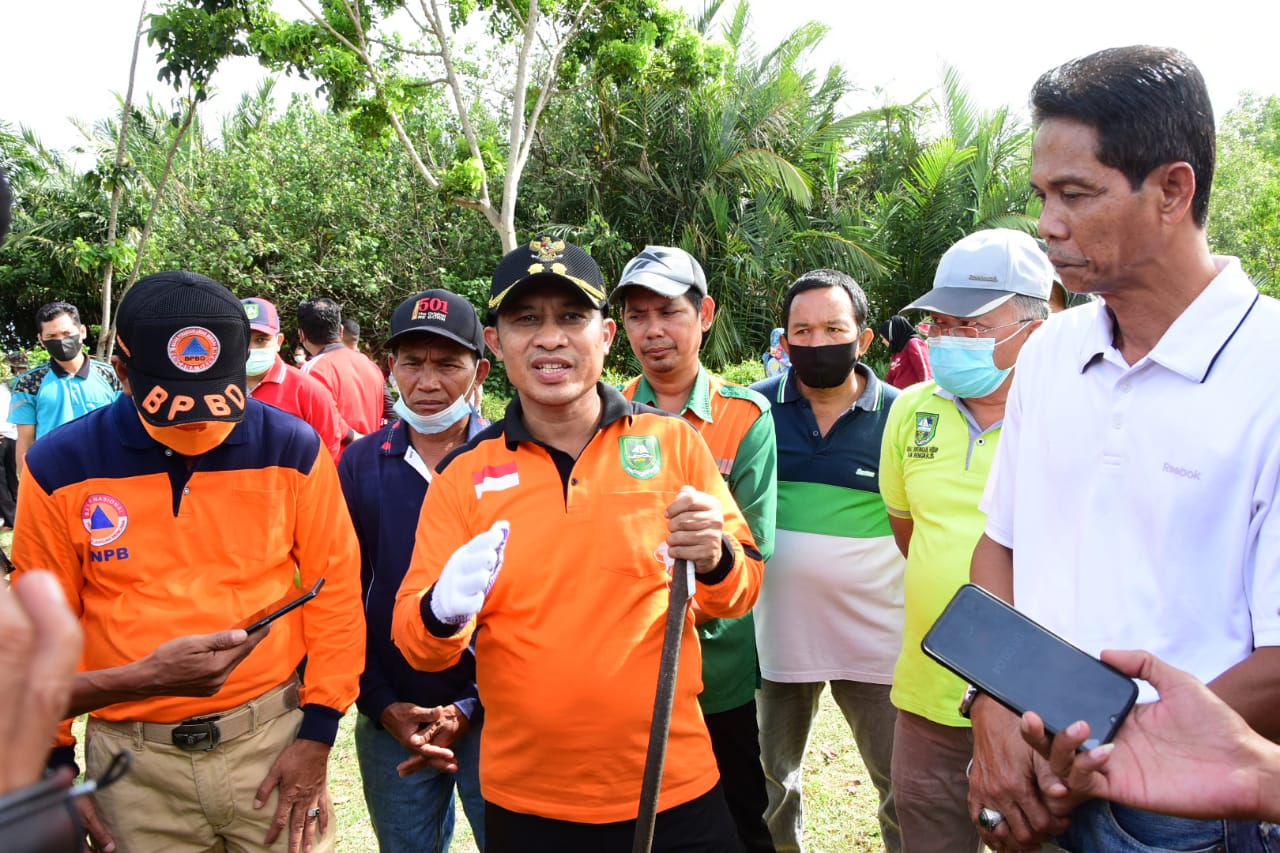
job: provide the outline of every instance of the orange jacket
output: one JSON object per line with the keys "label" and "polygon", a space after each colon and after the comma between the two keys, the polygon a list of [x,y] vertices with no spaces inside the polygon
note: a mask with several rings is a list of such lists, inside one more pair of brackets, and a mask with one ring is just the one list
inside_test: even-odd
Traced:
{"label": "orange jacket", "polygon": [[[601,823],[636,818],[668,600],[668,574],[660,549],[668,534],[665,510],[684,483],[716,496],[723,505],[733,564],[719,582],[695,584],[699,606],[713,616],[739,616],[753,606],[764,570],[750,533],[701,437],[684,421],[626,401],[615,389],[599,386],[605,405],[602,426],[563,479],[548,448],[533,441],[522,424],[518,399],[504,418],[448,460],[428,492],[419,523],[413,562],[398,594],[392,637],[413,665],[433,671],[454,663],[475,634],[478,684],[488,717],[482,742],[481,777],[485,798],[509,810],[576,822]],[[719,777],[696,696],[702,690],[700,653],[691,611],[686,613],[681,660],[659,808],[665,810],[707,793]],[[437,638],[425,628],[422,599],[456,549],[503,518],[511,525],[501,570],[478,618],[451,637]]]}
{"label": "orange jacket", "polygon": [[[142,658],[160,644],[181,635],[223,631],[295,588],[309,589],[321,575],[327,582],[317,598],[273,624],[270,632],[213,697],[155,697],[101,708],[93,713],[102,719],[171,723],[232,708],[286,681],[305,655],[309,658],[301,700],[308,715],[302,734],[321,741],[355,698],[364,658],[358,548],[331,457],[311,428],[292,416],[250,399],[245,417],[223,444],[201,457],[188,475],[185,461],[151,439],[143,429],[131,398],[125,396],[33,445],[19,491],[23,517],[14,532],[13,559],[19,573],[39,567],[55,571],[86,632],[82,671],[116,667]],[[72,742],[68,725],[60,734],[59,744]]]}

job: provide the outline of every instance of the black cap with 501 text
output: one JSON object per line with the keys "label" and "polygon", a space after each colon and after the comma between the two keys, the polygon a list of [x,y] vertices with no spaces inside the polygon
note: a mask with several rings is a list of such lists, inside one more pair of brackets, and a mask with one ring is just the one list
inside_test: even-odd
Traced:
{"label": "black cap with 501 text", "polygon": [[483,328],[475,308],[465,297],[444,289],[432,289],[414,295],[402,302],[394,311],[391,320],[391,333],[384,346],[390,349],[402,336],[414,333],[425,333],[437,335],[450,339],[468,348],[479,357],[483,356],[484,347]]}

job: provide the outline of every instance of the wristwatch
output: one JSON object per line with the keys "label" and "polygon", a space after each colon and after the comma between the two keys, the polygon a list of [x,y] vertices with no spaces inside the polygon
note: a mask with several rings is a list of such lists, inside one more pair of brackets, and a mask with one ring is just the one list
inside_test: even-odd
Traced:
{"label": "wristwatch", "polygon": [[958,711],[961,716],[966,719],[970,718],[972,706],[981,691],[970,683],[966,688],[959,705]]}

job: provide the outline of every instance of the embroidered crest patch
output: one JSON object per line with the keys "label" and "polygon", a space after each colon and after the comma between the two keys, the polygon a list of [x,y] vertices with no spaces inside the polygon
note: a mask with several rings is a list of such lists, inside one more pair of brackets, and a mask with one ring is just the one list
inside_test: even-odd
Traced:
{"label": "embroidered crest patch", "polygon": [[920,447],[932,442],[936,434],[939,418],[939,414],[918,411],[915,415],[915,444]]}
{"label": "embroidered crest patch", "polygon": [[657,475],[661,469],[661,450],[656,436],[622,436],[620,440],[621,462],[626,473],[635,478],[645,480],[650,479]]}
{"label": "embroidered crest patch", "polygon": [[566,246],[565,241],[543,236],[534,240],[529,244],[529,248],[535,258],[544,262],[560,260],[565,252]]}
{"label": "embroidered crest patch", "polygon": [[126,530],[128,523],[128,512],[124,504],[112,495],[97,493],[88,496],[81,507],[82,523],[89,534],[92,547],[101,547],[117,540]]}
{"label": "embroidered crest patch", "polygon": [[167,346],[167,352],[170,362],[185,373],[197,373],[206,371],[214,365],[217,360],[221,346],[220,341],[210,330],[199,326],[190,326],[180,330],[172,335]]}

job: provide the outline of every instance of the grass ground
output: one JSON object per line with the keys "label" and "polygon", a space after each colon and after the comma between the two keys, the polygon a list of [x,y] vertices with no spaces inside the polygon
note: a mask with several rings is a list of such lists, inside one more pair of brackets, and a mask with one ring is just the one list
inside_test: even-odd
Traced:
{"label": "grass ground", "polygon": [[[808,853],[869,853],[881,850],[879,826],[875,816],[878,801],[875,789],[863,769],[847,725],[828,695],[824,694],[806,758],[805,808],[806,812],[806,846]],[[372,853],[377,849],[369,823],[361,789],[352,739],[353,713],[344,720],[331,760],[330,787],[339,829],[338,849],[347,853]],[[456,808],[458,824],[452,849],[453,853],[475,853],[476,847],[459,803]]]}
{"label": "grass ground", "polygon": [[[864,772],[847,725],[832,701],[824,694],[806,757],[805,805],[806,823],[805,842],[808,853],[870,853],[882,850],[879,828],[875,815],[878,800],[874,787]],[[353,740],[354,711],[344,718],[331,758],[329,783],[338,831],[337,849],[343,853],[376,853],[377,849],[363,798]],[[456,804],[457,824],[451,853],[476,853],[477,849],[460,804]],[[78,738],[83,739],[82,719],[76,726]]]}

